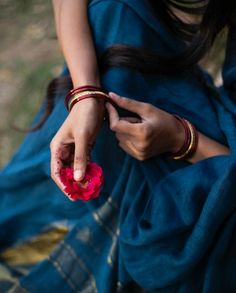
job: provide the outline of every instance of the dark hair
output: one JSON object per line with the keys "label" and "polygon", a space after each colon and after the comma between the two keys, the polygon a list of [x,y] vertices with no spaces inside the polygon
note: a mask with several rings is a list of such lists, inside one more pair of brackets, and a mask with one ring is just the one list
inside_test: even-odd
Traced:
{"label": "dark hair", "polygon": [[[133,47],[125,45],[115,45],[107,49],[103,55],[99,58],[99,66],[101,74],[110,67],[125,67],[133,69],[143,73],[152,74],[158,74],[171,75],[189,70],[201,60],[211,47],[218,34],[228,23],[233,11],[235,11],[236,3],[230,0],[175,0],[148,0],[147,2],[150,6],[153,12],[166,26],[170,31],[174,32],[179,39],[186,42],[186,46],[182,52],[174,56],[161,56],[146,49]],[[52,80],[48,86],[46,98],[46,108],[45,113],[38,124],[29,130],[32,131],[38,129],[43,125],[52,111],[54,106],[54,101],[57,94],[68,92],[72,87],[72,83],[71,79],[68,75],[67,77],[59,77]],[[170,6],[191,14],[202,14],[202,21],[198,24],[188,24],[183,22],[173,11]]]}

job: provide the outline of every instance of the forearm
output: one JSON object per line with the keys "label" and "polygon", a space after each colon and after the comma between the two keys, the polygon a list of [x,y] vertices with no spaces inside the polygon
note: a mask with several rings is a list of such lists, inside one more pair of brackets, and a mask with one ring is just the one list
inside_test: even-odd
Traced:
{"label": "forearm", "polygon": [[[200,132],[198,132],[198,141],[196,150],[192,156],[191,157],[187,157],[183,159],[189,161],[187,162],[195,163],[201,160],[209,158],[214,156],[225,155],[229,155],[230,151],[228,147],[208,137]],[[176,130],[173,131],[173,137],[175,137],[172,148],[171,153],[177,153],[181,148],[182,147],[186,137],[186,133],[182,123],[179,121],[181,120],[173,119],[175,126],[172,128]]]}
{"label": "forearm", "polygon": [[87,16],[87,0],[53,0],[53,4],[55,17],[56,29],[59,41],[70,72],[74,87],[85,85],[93,85],[100,86],[96,55]]}
{"label": "forearm", "polygon": [[223,155],[228,155],[231,153],[230,152],[229,148],[206,136],[201,133],[199,133],[199,138],[198,145],[197,149],[195,153],[188,161],[192,163],[195,163],[201,160],[209,158],[214,156]]}

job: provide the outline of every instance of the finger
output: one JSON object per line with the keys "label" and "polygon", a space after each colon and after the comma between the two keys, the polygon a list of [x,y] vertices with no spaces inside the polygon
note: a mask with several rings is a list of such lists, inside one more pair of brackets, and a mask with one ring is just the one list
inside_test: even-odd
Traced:
{"label": "finger", "polygon": [[125,152],[136,159],[137,159],[139,158],[139,154],[133,149],[131,144],[127,142],[126,143],[122,142],[120,142],[119,145]]}
{"label": "finger", "polygon": [[142,161],[146,159],[146,157],[135,149],[134,147],[133,149],[133,146],[131,142],[125,142],[127,143],[120,142],[119,144],[122,149],[128,154],[135,158],[136,159],[140,161]]}
{"label": "finger", "polygon": [[133,157],[141,161],[147,159],[147,154],[138,148],[137,148],[135,140],[129,136],[122,134],[120,134],[116,133],[116,136],[119,142],[119,144],[122,149]]}
{"label": "finger", "polygon": [[134,123],[130,123],[129,121],[121,119],[120,118],[116,109],[109,103],[108,104],[107,102],[106,107],[108,111],[110,125],[110,129],[115,132],[125,133],[130,134],[132,133],[135,134],[137,130],[136,126]]}
{"label": "finger", "polygon": [[129,150],[136,154],[141,153],[136,147],[136,142],[134,138],[128,135],[124,134],[116,133],[116,137],[118,140],[120,144],[125,145],[126,145]]}
{"label": "finger", "polygon": [[63,143],[61,147],[60,158],[64,167],[66,165],[69,166],[72,164],[74,157],[74,143],[68,143],[70,144],[66,143],[68,144]]}
{"label": "finger", "polygon": [[51,158],[50,162],[51,176],[54,181],[64,194],[66,195],[68,194],[64,191],[65,187],[63,183],[61,182],[60,177],[60,171],[63,166],[63,163],[61,159],[61,146],[59,142],[58,144],[51,146]]}
{"label": "finger", "polygon": [[124,144],[128,144],[129,146],[133,145],[132,140],[133,142],[133,137],[129,135],[122,133],[116,133],[115,135],[118,141],[123,143]]}
{"label": "finger", "polygon": [[109,103],[105,103],[107,104],[105,105],[109,115],[109,119],[111,123],[112,120],[115,124],[116,123],[120,120],[120,118],[117,111],[114,106]]}
{"label": "finger", "polygon": [[142,120],[140,118],[134,117],[124,117],[120,118],[120,120],[129,121],[127,122],[134,123],[142,123]]}
{"label": "finger", "polygon": [[87,153],[88,155],[87,148],[87,144],[84,140],[83,138],[79,139],[77,137],[77,139],[75,142],[74,164],[73,166],[74,168],[74,180],[79,181],[83,180],[86,170],[88,160]]}
{"label": "finger", "polygon": [[144,111],[143,111],[148,104],[146,103],[135,101],[135,100],[123,97],[120,96],[114,93],[110,92],[109,95],[112,101],[120,107],[122,108],[138,114],[141,118]]}

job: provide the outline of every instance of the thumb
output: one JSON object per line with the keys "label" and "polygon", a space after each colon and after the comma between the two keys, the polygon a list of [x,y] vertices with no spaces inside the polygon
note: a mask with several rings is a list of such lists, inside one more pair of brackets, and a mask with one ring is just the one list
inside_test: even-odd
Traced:
{"label": "thumb", "polygon": [[131,99],[123,97],[120,96],[112,92],[110,92],[109,95],[112,101],[121,108],[125,109],[131,112],[136,113],[140,116],[142,116],[144,106],[148,104]]}
{"label": "thumb", "polygon": [[74,164],[74,180],[78,181],[82,181],[85,175],[87,163],[87,149],[85,144],[81,143],[81,141],[75,143]]}

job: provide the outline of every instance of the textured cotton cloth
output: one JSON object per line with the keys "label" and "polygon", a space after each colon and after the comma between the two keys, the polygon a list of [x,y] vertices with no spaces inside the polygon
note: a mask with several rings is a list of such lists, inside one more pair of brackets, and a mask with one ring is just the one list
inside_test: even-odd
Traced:
{"label": "textured cotton cloth", "polygon": [[[141,162],[126,154],[119,146],[114,134],[109,129],[108,121],[105,121],[92,152],[93,161],[101,165],[104,171],[105,183],[99,198],[86,203],[80,201],[70,202],[57,187],[50,177],[50,155],[49,144],[68,114],[64,104],[63,95],[57,96],[55,108],[44,126],[38,131],[28,134],[10,162],[0,173],[0,292],[61,293],[79,292],[94,293],[132,292],[125,288],[130,284],[134,283],[148,292],[177,293],[209,293],[236,292],[236,179],[236,103],[236,52],[229,44],[223,72],[224,86],[220,88],[215,87],[210,77],[198,67],[187,73],[170,77],[146,75],[127,69],[109,69],[102,77],[102,84],[105,89],[136,100],[150,103],[168,112],[177,114],[189,120],[205,135],[223,144],[228,145],[231,151],[230,156],[216,156],[192,164],[182,161],[174,161],[163,155]],[[162,55],[173,55],[184,46],[168,29],[166,25],[155,17],[145,0],[91,0],[89,7],[89,17],[98,56],[113,44],[125,44],[145,48]],[[38,121],[43,113],[45,105],[43,105],[34,122]],[[62,74],[69,74],[66,67]]]}

